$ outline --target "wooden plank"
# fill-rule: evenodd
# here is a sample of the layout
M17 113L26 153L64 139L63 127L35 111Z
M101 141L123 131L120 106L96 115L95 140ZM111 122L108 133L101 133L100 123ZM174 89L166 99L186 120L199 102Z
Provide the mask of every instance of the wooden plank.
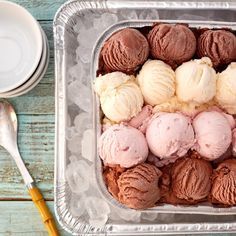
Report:
M42 0L12 0L12 2L14 2L26 8L36 19L41 20L52 20L58 8L65 2L67 1L63 0Z
M45 229L40 216L36 208L32 202L21 202L23 201L16 202L6 201L4 202L0 202L0 235L9 236L15 235L20 236L26 236L30 235L37 236L48 236L47 232ZM70 235L61 229L58 223L58 227L62 236ZM54 212L53 207L53 202L47 202L48 205L52 212Z
M26 94L19 97L13 98L8 99L8 101L12 103L16 110L17 114L54 114L54 103L55 99L54 94L54 84L38 84L35 88Z
M42 190L44 195L47 199L53 199L53 181L54 159L54 115L36 115L32 116L22 115L18 115L19 123L19 129L18 142L22 156L29 170L39 186ZM22 178L15 164L8 153L1 148L0 151L0 199L30 199L24 185Z
M32 174L46 199L53 199L53 180L54 158L54 64L53 41L52 20L56 11L65 0L46 1L36 0L32 1L26 0L15 0L13 1L25 7L39 20L41 25L45 32L49 41L50 51L50 63L46 74L38 86L27 94L16 98L8 99L13 104L18 114L19 124L19 141L20 151L29 170ZM17 200L30 200L28 194L18 170L10 156L5 150L0 149L0 200L5 200L0 202L0 235L48 235L44 228L37 210L32 202L16 201L6 201L6 199ZM50 209L53 211L53 202L49 202ZM64 233L60 235L68 235Z

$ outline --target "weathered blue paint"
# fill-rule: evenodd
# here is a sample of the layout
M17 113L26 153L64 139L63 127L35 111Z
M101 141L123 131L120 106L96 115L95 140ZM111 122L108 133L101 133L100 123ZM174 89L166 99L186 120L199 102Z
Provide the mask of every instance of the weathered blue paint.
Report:
M19 131L18 140L20 151L27 166L32 175L35 179L43 193L51 210L53 211L53 181L54 159L54 99L54 64L53 41L52 21L55 13L61 4L65 2L64 0L13 0L30 11L33 16L38 19L48 38L50 47L50 63L47 73L38 86L27 94L16 98L8 99L14 105L18 115L19 125ZM4 150L0 148L0 231L0 235L13 235L36 236L47 235L46 231L35 206L31 201L25 188L21 177L17 168L8 153ZM61 235L67 235L65 232Z

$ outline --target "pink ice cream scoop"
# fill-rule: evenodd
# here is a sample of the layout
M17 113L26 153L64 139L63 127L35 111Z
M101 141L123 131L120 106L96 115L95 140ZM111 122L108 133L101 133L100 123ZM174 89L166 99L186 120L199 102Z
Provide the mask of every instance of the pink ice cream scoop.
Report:
M105 165L113 166L114 165L119 165L122 167L129 168L138 164L143 163L146 159L148 155L148 148L147 143L145 137L141 131L130 126L125 125L121 124L122 125L116 125L112 126L105 131L101 136L99 142L99 154Z
M196 142L193 148L195 150L202 156L206 159L211 161L216 159L225 153L230 145L232 140L232 136L231 127L229 120L229 115L227 118L223 113L215 111L206 111L199 114L195 117L193 121L193 125L196 137Z
M146 132L146 138L150 149L152 153L161 159L165 158L169 158L171 157L176 158L176 156L180 157L184 156L187 152L194 144L194 132L192 127L190 118L178 113L160 113L157 117L152 120L149 125Z
M233 128L232 135L232 139L233 153L235 157L236 155L236 127L234 130Z
M131 119L128 124L133 127L138 129L142 132L145 133L149 122L152 116L152 106L148 105L144 106L141 112L136 116Z
M223 112L223 110L222 110L218 107L216 106L212 106L214 107L210 107L207 111L215 111L221 113L227 120L228 121L231 128L232 129L234 129L236 126L236 122L233 116Z

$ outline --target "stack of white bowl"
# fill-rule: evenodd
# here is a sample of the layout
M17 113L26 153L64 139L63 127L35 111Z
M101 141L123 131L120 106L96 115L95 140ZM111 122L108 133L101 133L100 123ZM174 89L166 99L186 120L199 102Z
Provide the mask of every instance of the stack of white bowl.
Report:
M0 96L5 98L19 96L26 93L35 87L43 77L47 69L49 60L49 48L47 38L44 32L38 23L27 10L17 4L4 0L0 0Z

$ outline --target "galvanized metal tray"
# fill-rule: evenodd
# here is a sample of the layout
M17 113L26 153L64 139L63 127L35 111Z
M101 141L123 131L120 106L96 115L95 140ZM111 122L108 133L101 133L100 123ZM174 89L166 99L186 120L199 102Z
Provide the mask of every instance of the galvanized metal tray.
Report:
M95 77L98 60L98 56L100 48L105 39L116 30L126 27L140 27L152 24L155 20L169 22L182 22L189 23L191 27L207 27L214 28L219 27L236 29L235 17L236 4L232 3L222 2L215 3L209 2L166 2L144 1L79 1L69 1L60 8L54 20L55 54L56 82L56 128L55 151L55 209L57 217L62 226L68 231L74 234L94 234L129 235L138 234L142 235L147 234L164 234L216 232L236 232L235 216L236 212L236 208L214 208L208 205L191 206L175 206L167 205L159 206L149 210L144 211L144 214L158 213L154 222L148 222L144 220L137 222L117 221L110 218L105 227L99 228L95 228L89 225L86 221L86 217L75 217L71 211L70 206L70 201L72 194L65 177L65 173L69 158L70 153L68 152L66 138L66 129L68 125L68 121L67 114L70 113L67 89L68 72L68 68L73 65L73 59L77 45L76 38L77 36L73 29L75 23L89 13L90 19L95 15L114 11L118 14L124 14L122 21L110 27L98 35L93 54L89 63L88 63L91 68L91 74L87 78L90 84ZM97 97L93 95L93 102L94 106L93 115L93 123L96 134L91 145L93 149L94 174L98 185L98 189L101 193L101 198L105 198L116 207L124 208L123 206L111 198L104 185L101 174L101 164L97 156L96 147L96 139L99 135L100 127L99 120L99 103ZM152 11L153 9L158 10L159 19L143 20L142 17L136 20L129 20L129 14L134 10L142 15L144 11ZM94 94L91 87L91 94ZM198 214L208 214L208 216ZM188 213L192 215L185 215Z

